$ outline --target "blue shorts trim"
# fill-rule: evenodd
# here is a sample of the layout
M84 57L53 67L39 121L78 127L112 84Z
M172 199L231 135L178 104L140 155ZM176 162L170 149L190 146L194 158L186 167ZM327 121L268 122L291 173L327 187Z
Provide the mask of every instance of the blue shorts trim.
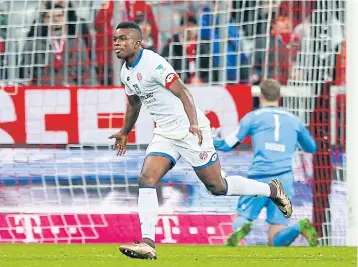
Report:
M214 153L208 162L209 163L203 164L205 165L194 167L193 165L193 169L195 170L198 170L203 169L210 166L215 163L218 159L218 154L216 153Z
M149 156L161 156L167 158L172 161L173 166L174 165L176 164L176 160L171 156L168 154L161 152L151 152L147 154L146 157L147 158Z

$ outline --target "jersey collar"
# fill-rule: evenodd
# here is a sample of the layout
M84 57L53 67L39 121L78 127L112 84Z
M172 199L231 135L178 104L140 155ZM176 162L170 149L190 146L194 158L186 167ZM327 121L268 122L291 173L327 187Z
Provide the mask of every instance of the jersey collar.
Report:
M135 60L132 65L128 65L127 61L126 64L127 69L136 67L137 66L139 62L142 57L143 51L144 51L142 47L138 56Z
M280 108L280 106L263 106L265 107L260 107L263 108Z

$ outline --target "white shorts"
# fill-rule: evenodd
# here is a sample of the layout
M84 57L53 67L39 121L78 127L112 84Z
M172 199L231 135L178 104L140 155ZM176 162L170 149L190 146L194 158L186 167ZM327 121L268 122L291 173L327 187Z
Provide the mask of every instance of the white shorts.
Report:
M169 139L159 135L155 135L152 141L147 148L146 153L146 157L151 156L161 156L166 157L172 161L173 165L182 157L192 166L194 170L202 169L209 166L218 160L218 156L214 147L212 134L210 129L202 129L203 138L203 142L201 146L198 145L198 138L191 133L188 134L185 138L181 140L177 140Z

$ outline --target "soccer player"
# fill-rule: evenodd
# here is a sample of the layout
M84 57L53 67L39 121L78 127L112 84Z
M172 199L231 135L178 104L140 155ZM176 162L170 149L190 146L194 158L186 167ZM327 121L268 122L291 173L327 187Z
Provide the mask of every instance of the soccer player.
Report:
M260 102L261 108L247 114L240 122L238 130L233 133L224 139L215 139L214 144L215 148L220 151L230 151L234 147L238 145L249 135L252 137L253 149L253 162L251 167L248 172L248 177L255 180L267 183L274 177L280 180L289 197L292 197L294 179L292 169L292 160L297 144L306 152L314 153L317 148L314 140L299 118L279 106L280 92L280 83L271 79L267 79L260 82ZM258 216L263 208L267 207L267 215L266 220L269 225L268 238L269 245L278 246L288 246L301 234L306 238L311 246L316 246L318 242L315 229L308 219L304 219L291 226L287 226L289 221L288 218L283 216L272 200L266 197L240 197L237 208L238 214L233 223L233 228L234 232L228 238L226 244L229 246L236 246L250 231L253 226L253 222Z
M269 183L264 183L238 176L222 178L219 159L214 147L209 121L202 112L195 106L194 101L190 93L170 64L162 57L156 53L141 47L142 34L138 25L132 22L125 21L120 23L116 28L114 35L114 48L117 58L124 60L120 76L125 88L128 100L127 108L123 126L120 131L110 136L110 139L115 138L114 149L118 149L117 156L125 153L128 134L132 129L138 117L142 104L144 105L156 123L153 139L146 151L146 157L139 178L138 212L141 226L142 240L132 245L120 245L120 251L130 257L142 259L156 259L155 238L155 228L157 220L158 206L157 192L155 187L160 179L174 166L179 158L183 157L193 168L199 178L213 195L242 196L264 196L270 198L286 217L290 217L292 213L292 208L290 200L284 191L281 183L275 178Z

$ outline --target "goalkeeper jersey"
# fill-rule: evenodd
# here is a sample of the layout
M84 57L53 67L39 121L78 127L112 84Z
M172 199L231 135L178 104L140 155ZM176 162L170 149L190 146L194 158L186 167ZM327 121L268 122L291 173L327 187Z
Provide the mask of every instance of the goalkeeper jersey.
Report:
M297 146L308 152L312 153L316 151L316 143L307 129L299 118L291 113L280 107L264 107L249 113L240 121L239 128L232 135L228 136L225 140L228 145L232 146L239 142L241 143L249 134L252 138L253 150L253 162L248 174L249 178L271 176L290 171L292 170L293 156Z

